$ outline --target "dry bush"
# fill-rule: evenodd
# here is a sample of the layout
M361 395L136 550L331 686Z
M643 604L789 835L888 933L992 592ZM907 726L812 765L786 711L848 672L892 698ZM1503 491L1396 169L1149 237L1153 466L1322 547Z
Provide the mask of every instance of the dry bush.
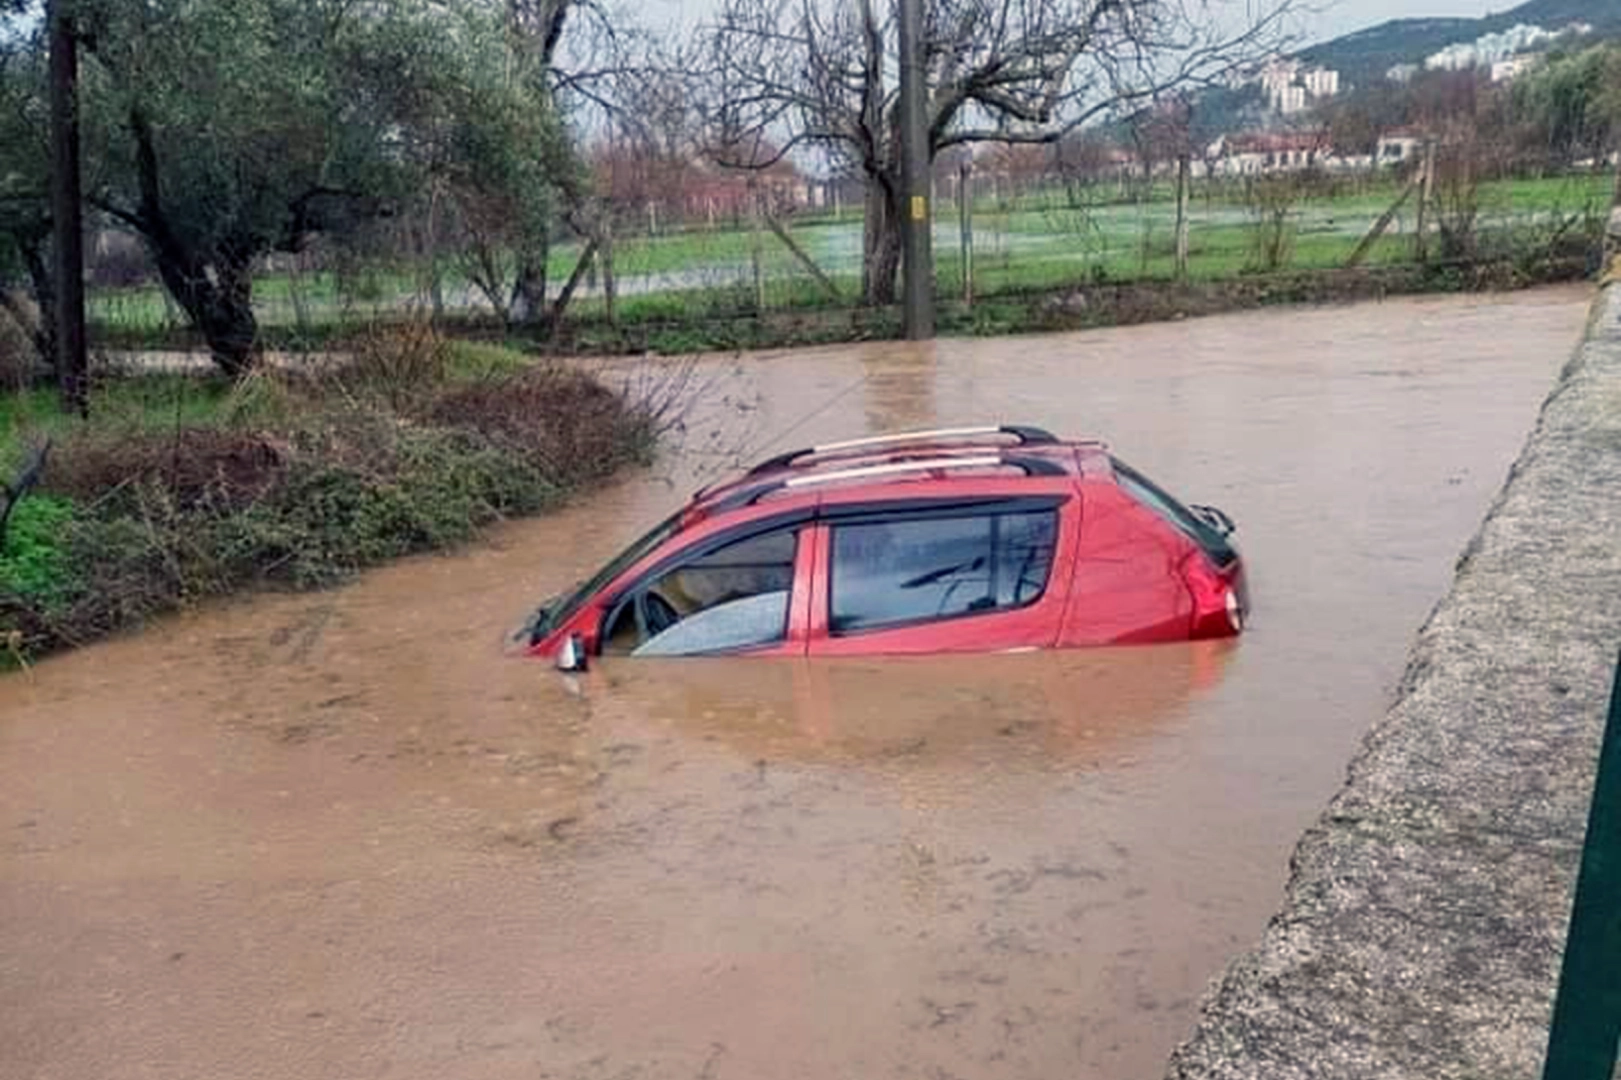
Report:
M625 398L582 371L558 365L533 368L501 378L485 380L446 391L431 403L424 416L435 423L474 431L553 476L588 477L603 475L625 462L646 458L658 433L651 419L628 412Z
M1297 228L1294 210L1304 193L1299 178L1291 173L1275 173L1246 178L1244 189L1245 202L1252 219L1251 229L1252 267L1263 272L1271 272L1284 268L1292 256Z
M191 427L169 431L137 430L120 432L94 431L75 434L60 442L54 451L44 488L87 503L121 490L162 489L179 508L207 506L222 510L250 504L279 483L288 462L289 448L285 442L260 433Z
M328 391L361 405L381 404L398 414L418 411L445 381L450 357L449 346L427 319L412 319L402 322L373 325L348 344L352 359L319 375Z

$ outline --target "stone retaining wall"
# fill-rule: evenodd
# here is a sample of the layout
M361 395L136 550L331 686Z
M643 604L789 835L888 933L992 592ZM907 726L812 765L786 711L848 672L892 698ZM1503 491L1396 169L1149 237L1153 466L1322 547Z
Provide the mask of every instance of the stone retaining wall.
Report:
M1460 561L1454 586L1419 633L1394 706L1369 734L1349 769L1347 783L1295 851L1285 901L1254 951L1237 959L1206 997L1194 1035L1172 1056L1171 1080L1291 1080L1295 1078L1531 1078L1539 1076L1611 678L1621 642L1621 283L1598 295L1585 340L1564 369L1500 495Z

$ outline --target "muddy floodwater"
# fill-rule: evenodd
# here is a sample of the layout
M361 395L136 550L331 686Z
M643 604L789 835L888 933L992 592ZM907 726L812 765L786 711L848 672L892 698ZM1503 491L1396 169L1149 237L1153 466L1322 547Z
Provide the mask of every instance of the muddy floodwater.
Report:
M1293 842L1335 789L1355 741L1387 704L1411 636L1439 595L1579 334L1590 294L1571 287L1506 296L1412 300L1226 317L1066 336L849 347L706 361L688 374L707 394L663 464L541 521L511 524L468 552L397 564L329 594L261 597L225 604L0 679L0 1076L11 1078L544 1078L603 1080L1156 1078L1226 957L1258 936L1279 895ZM1040 655L862 662L608 661L578 681L502 653L503 636L535 601L570 584L734 459L871 430L1009 420L1109 438L1121 455L1185 498L1218 504L1235 518L1252 577L1254 625L1241 642Z

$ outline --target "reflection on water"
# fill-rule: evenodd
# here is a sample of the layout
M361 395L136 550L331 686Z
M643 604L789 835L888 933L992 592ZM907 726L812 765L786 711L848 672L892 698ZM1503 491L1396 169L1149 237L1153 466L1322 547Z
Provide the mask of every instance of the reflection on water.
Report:
M1224 957L1257 935L1275 901L1294 839L1330 794L1356 738L1382 707L1412 632L1439 594L1580 327L1587 295L1571 290L1244 315L1075 336L811 350L705 363L706 405L691 418L682 453L551 518L501 528L487 547L398 565L332 594L258 597L207 610L0 680L0 1072L14 1076L691 1077L1155 1077ZM535 601L579 579L734 459L880 428L1015 420L1112 440L1123 455L1183 495L1233 514L1251 571L1257 618L1243 641L1071 653L826 663L610 660L575 680L502 654L503 637Z
M1192 699L1218 683L1237 643L1224 640L1158 647L936 658L900 658L748 664L719 660L665 661L613 666L591 693L608 699L612 708L642 715L674 717L675 730L684 736L717 742L745 758L866 768L904 758L906 773L943 773L971 777L986 769L1034 768L1043 771L1095 768L1114 760L1133 745L1173 728Z

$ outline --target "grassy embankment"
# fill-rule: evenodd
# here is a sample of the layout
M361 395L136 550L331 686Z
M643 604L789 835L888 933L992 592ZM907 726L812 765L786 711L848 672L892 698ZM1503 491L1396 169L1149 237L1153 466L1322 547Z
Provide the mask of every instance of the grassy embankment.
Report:
M0 471L9 479L32 448L48 437L54 442L42 484L18 505L0 551L0 665L87 642L200 599L254 586L309 588L326 585L394 556L455 545L498 518L543 511L579 487L650 454L662 419L659 402L629 400L577 371L540 366L501 348L442 341L413 326L373 337L351 365L313 375L256 375L237 385L189 374L109 377L97 382L89 424L63 416L44 390L0 395Z
M1190 259L1186 283L1174 277L1174 199L1163 184L1144 203L1119 201L1112 191L1070 199L1061 191L975 204L974 304L961 302L963 270L955 204L939 203L935 234L941 330L954 335L1101 325L1261 303L1378 293L1528 284L1585 273L1592 231L1609 199L1610 177L1595 174L1490 182L1478 186L1473 257L1416 264L1413 205L1404 207L1391 233L1371 247L1359 272L1341 270L1363 234L1397 194L1393 182L1346 184L1334 194L1302 196L1287 209L1282 259L1273 267L1257 256L1255 216L1232 186L1196 189L1190 210ZM545 344L563 351L653 351L676 354L706 348L825 342L885 336L895 331L895 311L860 307L860 220L854 210L797 218L791 227L798 242L837 284L841 298L830 298L771 234L729 224L616 239L616 273L622 289L611 324L599 290L581 292L564 333ZM422 304L421 275L409 267L371 267L360 279L341 282L331 274L265 275L255 288L266 343L309 347L343 337L354 323ZM110 346L147 347L194 343L156 288L99 291L91 300L97 339ZM453 333L486 337L501 336L453 265L445 265L442 286ZM553 283L567 278L579 251L569 243L553 249L548 270ZM752 257L758 243L763 288L753 288Z

